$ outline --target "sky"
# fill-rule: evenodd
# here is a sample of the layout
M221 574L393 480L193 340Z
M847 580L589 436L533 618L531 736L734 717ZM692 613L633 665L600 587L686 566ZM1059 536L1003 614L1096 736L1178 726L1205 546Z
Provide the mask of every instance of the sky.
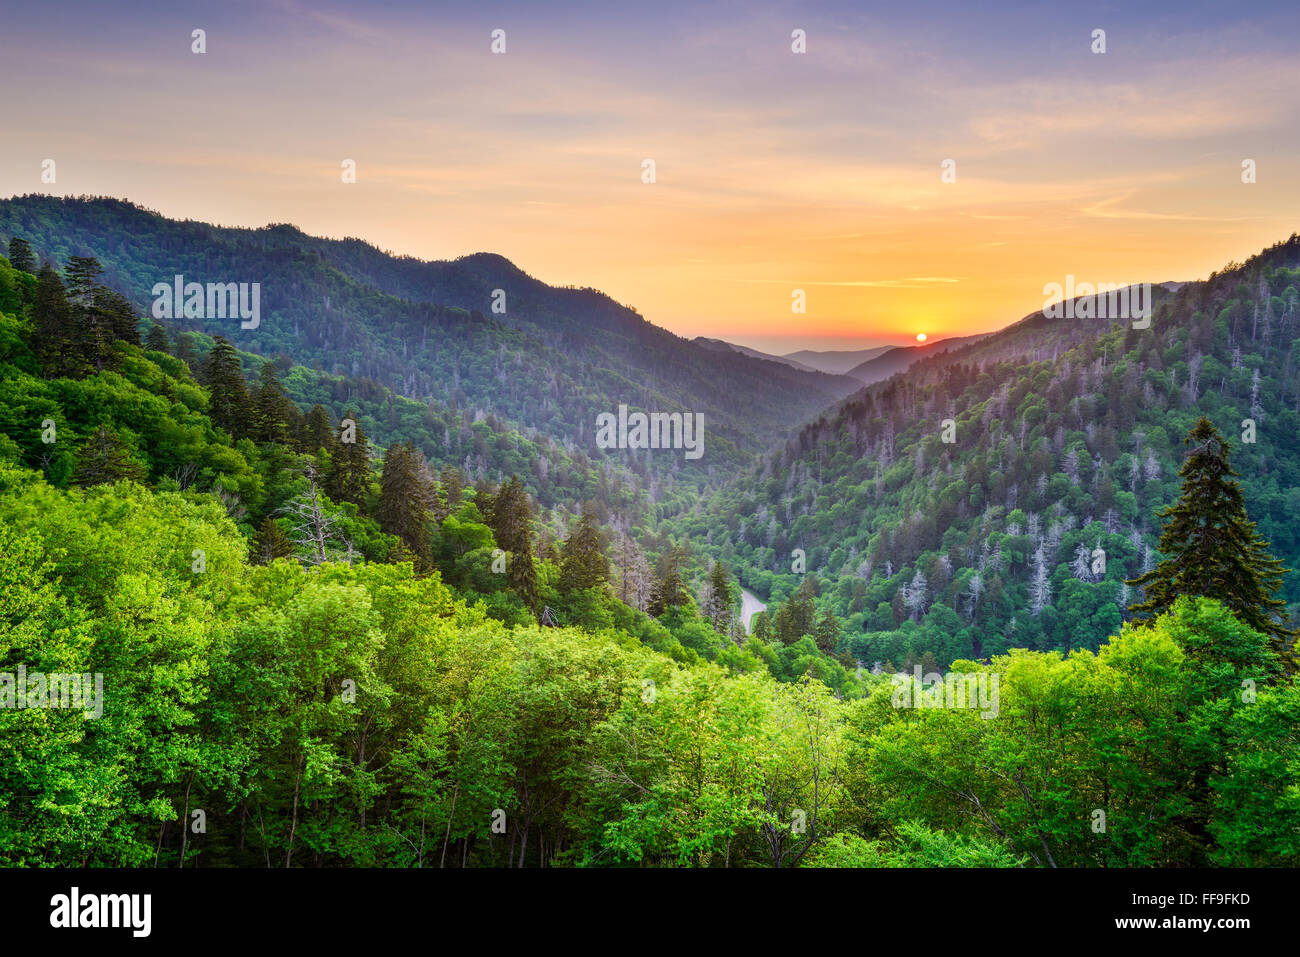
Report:
M1199 279L1300 230L1300 3L673 3L326 3L274 0L270 2L12 5L0 41L5 93L0 99L0 196L39 192L120 196L170 216L248 227L288 221L315 235L360 237L384 249L434 260L495 251L546 282L597 287L678 335L719 337L771 352L854 348L991 331L1043 307L1045 284ZM42 160L56 160L56 183L41 183ZM206 53L192 53L192 30L205 30ZM492 31L505 30L505 53L492 53ZM356 183L343 183L343 160L356 161ZM793 53L792 31L805 31L806 53ZM1256 182L1243 183L1242 163L1254 159ZM803 290L806 312L792 312L794 290ZM1105 53L1093 52L1096 29L1105 30ZM643 182L644 160L654 160L654 183Z

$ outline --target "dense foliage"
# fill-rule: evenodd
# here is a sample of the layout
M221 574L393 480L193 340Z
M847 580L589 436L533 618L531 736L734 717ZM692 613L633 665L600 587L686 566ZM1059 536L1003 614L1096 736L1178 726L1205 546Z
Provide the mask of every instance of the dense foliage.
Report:
M857 701L839 700L815 679L791 684L706 663L680 664L631 637L625 629L508 627L454 596L436 574L417 578L409 564L248 565L244 542L215 499L124 484L63 492L9 465L0 497L1 662L37 671L105 674L103 718L56 710L0 710L0 859L9 864L216 866L656 864L707 865L1058 865L1294 864L1300 854L1300 695L1294 685L1270 683L1277 666L1265 640L1210 599L1184 600L1149 627L1128 626L1097 654L1015 652L991 662L1001 679L1000 714L991 721L970 710L894 709L887 680ZM1258 682L1258 696L1243 702L1243 682ZM199 547L207 569L196 574L190 556Z

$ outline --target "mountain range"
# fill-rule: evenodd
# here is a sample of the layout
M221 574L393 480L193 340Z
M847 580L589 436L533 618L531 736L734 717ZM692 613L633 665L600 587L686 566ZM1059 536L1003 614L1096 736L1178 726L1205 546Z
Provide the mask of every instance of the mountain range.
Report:
M222 319L180 320L176 330L225 337L250 356L276 356L443 410L469 410L476 421L491 415L529 434L542 433L574 455L617 458L632 471L663 483L697 482L747 463L810 416L858 388L858 380L766 362L738 352L720 352L674 335L592 288L548 286L500 256L482 253L450 261L428 261L386 253L360 240L314 238L287 224L249 230L167 218L123 200L32 195L0 201L0 235L25 237L40 259L63 263L72 255L95 256L104 266L105 280L148 314L153 286L181 274L187 281L260 283L262 319L256 330ZM651 411L702 413L710 448L701 462L618 449L605 454L593 443L597 416L620 406ZM374 421L365 423L387 439L413 438ZM351 396L345 393L330 409L338 416ZM435 445L424 450L437 461L447 450Z
M1293 438L1300 428L1299 240L1294 237L1199 282L1155 284L1150 326L1123 319L1055 319L1038 310L994 333L863 353L770 355L714 339L683 340L591 288L549 287L500 256L481 253L444 263L389 254L359 240L313 238L290 226L239 229L170 220L121 200L27 196L0 202L0 236L24 236L44 259L93 254L104 264L107 281L147 311L152 285L180 273L190 280L261 282L265 317L255 331L221 320L181 320L171 332L190 332L204 350L218 334L237 344L251 371L263 356L281 358L290 396L303 408L320 401L338 418L355 406L375 444L414 440L435 465L460 465L471 480L501 481L518 471L539 501L574 513L588 501L617 529L643 528L652 556L674 541L687 543L696 582L712 558L728 564L752 591L771 603L769 621L809 578L826 606L845 621L846 651L867 664L931 657L940 663L1017 647L1094 647L1120 624L1132 595L1124 582L1160 561L1158 512L1177 496L1182 434L1202 414L1231 436L1251 515L1289 568L1300 564L1300 452ZM651 450L598 449L593 439L596 416L624 405L649 411L703 412L709 442L701 463ZM1107 558L1097 572L1080 557L1099 549ZM1300 601L1300 582L1287 575L1285 598ZM812 368L838 368L858 358L845 376Z
M898 347L890 345L882 345L874 347L856 350L802 350L784 355L785 359L796 362L821 371L833 374L848 374L850 370L867 361Z
M906 369L915 361L981 339L982 335L949 338L915 346L880 346L862 350L840 351L820 351L804 350L782 356L774 355L716 338L698 337L692 341L704 347L721 352L731 352L770 362L780 363L802 371L849 377L865 385L873 384Z

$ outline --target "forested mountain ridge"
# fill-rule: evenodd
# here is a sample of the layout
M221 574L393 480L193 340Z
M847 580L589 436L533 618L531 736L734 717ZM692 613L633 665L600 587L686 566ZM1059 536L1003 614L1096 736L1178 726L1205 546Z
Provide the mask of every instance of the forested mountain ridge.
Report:
M853 368L869 360L898 347L891 345L884 345L858 350L802 350L787 354L784 358L802 363L826 372L846 374Z
M702 347L721 352L735 352L768 362L776 363L807 372L818 372L813 367L789 358L766 353L720 339L699 336L691 340Z
M847 623L839 648L868 665L988 656L1012 647L1051 649L1092 648L1119 627L1124 610L1137 597L1124 582L1159 562L1157 512L1176 498L1183 436L1200 414L1208 416L1228 439L1251 517L1288 568L1300 568L1300 341L1300 238L1294 236L1241 264L1232 264L1208 280L1155 290L1151 328L1133 328L1132 320L1050 319L1040 311L981 341L923 361L849 398L675 525L734 569L751 588L778 601L792 594L806 577L791 568L799 548L815 593ZM1293 606L1300 598L1300 574L1285 576L1285 597Z
M910 367L913 363L929 356L950 352L967 344L978 341L985 337L977 335L951 338L921 345L890 348L879 355L870 357L848 370L845 374L867 385L883 380Z
M547 434L572 452L581 446L596 457L619 456L636 472L696 481L711 471L720 476L749 461L803 421L853 390L853 380L762 363L746 356L709 351L657 327L593 289L553 288L533 279L499 256L478 254L447 263L392 256L356 239L333 240L310 237L288 225L245 230L171 220L127 202L108 198L77 199L32 195L0 201L0 235L25 237L40 258L62 263L71 255L95 256L103 265L105 282L147 311L153 286L181 273L190 282L261 282L263 319L256 330L229 320L184 320L183 328L226 336L241 350L268 357L280 354L331 373L374 380L399 395L421 400L430 396L455 409L471 408L479 419L490 413ZM594 446L595 417L622 404L651 411L703 412L710 453L695 463L676 457L600 451ZM504 291L504 315L491 312L496 289Z

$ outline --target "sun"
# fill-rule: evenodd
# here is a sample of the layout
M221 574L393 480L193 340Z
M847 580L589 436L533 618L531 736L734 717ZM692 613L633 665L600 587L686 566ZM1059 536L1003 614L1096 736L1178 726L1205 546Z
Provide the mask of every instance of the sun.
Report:
M924 333L917 333L915 339L919 342L925 342L927 339L927 335Z

